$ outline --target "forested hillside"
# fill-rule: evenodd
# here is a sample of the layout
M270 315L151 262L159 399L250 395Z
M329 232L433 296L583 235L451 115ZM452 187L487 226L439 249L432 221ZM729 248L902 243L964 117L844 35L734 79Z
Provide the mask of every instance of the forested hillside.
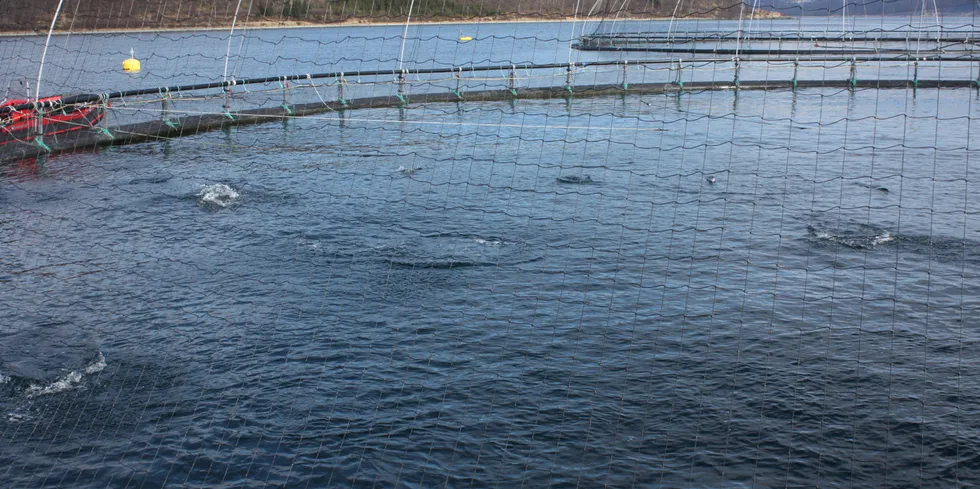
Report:
M739 0L687 0L676 2L665 0L608 1L601 0L416 0L412 17L421 20L509 19L526 18L554 19L570 17L574 15L595 17L618 11L624 16L669 16L676 11L678 16L729 17L738 15ZM225 26L230 24L238 2L231 0L65 0L58 23L60 29L118 29ZM241 21L291 24L299 22L322 23L403 21L407 13L410 0L242 0L240 16ZM0 31L47 30L59 0L4 0L0 15Z

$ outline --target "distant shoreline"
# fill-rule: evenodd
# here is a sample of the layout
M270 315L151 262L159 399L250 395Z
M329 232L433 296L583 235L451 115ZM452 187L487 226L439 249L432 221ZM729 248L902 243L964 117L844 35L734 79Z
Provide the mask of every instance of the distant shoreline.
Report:
M298 21L285 21L281 22L263 21L242 22L236 25L235 30L259 30L282 29L370 27L387 26L404 26L405 22L381 22L352 19L346 21L331 23L321 23ZM120 34L153 33L206 32L227 32L231 25L220 27L202 27L198 26L138 28L108 28L68 30L55 29L53 35L62 36L73 34ZM507 24L597 22L603 20L594 18L575 18L571 17L547 18L525 17L527 18L499 19L444 20L430 20L412 21L410 25L466 25L489 24ZM47 32L21 31L0 32L0 37L37 36L45 36ZM677 19L673 22L723 21L732 19L713 17L691 17ZM670 21L671 17L632 17L618 20L630 22L641 21ZM788 16L756 17L755 20L790 20L795 18Z

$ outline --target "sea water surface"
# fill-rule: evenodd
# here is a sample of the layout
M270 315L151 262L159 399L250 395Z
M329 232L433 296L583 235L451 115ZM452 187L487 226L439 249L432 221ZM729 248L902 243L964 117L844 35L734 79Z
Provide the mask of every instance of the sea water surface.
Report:
M971 487L980 482L980 358L976 354L980 283L980 231L975 184L978 96L975 90L816 90L708 92L560 100L418 105L317 116L5 165L0 170L0 479L4 487L910 487Z

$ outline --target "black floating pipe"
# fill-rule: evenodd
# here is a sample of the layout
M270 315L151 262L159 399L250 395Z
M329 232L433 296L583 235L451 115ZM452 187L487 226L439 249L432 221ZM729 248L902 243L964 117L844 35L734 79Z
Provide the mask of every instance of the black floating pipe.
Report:
M40 110L46 107L51 108L68 105L82 104L143 95L230 88L239 85L244 85L332 78L336 79L342 76L372 76L409 74L452 74L460 72L461 66L447 68L429 68L400 71L391 69L348 72L332 72L308 74L298 74L263 77L185 85L107 92L95 94L81 94L62 98L58 101L42 103L30 102L0 107L0 117L21 110ZM970 62L980 60L980 57L920 56L905 54L893 56L818 56L808 57L805 61L821 62L838 61L909 61L915 59L924 61L947 62L953 61ZM570 67L609 66L621 66L623 61L598 61L596 62L499 65L466 67L461 70L471 72L508 71L512 69L534 70L547 69L566 69ZM671 64L677 61L672 59L630 61L630 65L644 65ZM720 62L731 62L732 58L695 58L690 61L707 63ZM761 59L756 61L768 61L777 62L786 60ZM727 51L708 51L717 54L728 54ZM746 54L743 49L739 54Z

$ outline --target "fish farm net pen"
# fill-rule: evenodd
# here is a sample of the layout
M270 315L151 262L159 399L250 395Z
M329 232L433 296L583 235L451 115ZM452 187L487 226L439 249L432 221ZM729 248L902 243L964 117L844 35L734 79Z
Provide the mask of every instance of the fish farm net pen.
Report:
M973 325L980 316L980 152L980 32L977 3L887 1L369 0L6 0L0 14L0 356L0 487L880 487L965 488L980 485L977 401L980 397L980 362Z

